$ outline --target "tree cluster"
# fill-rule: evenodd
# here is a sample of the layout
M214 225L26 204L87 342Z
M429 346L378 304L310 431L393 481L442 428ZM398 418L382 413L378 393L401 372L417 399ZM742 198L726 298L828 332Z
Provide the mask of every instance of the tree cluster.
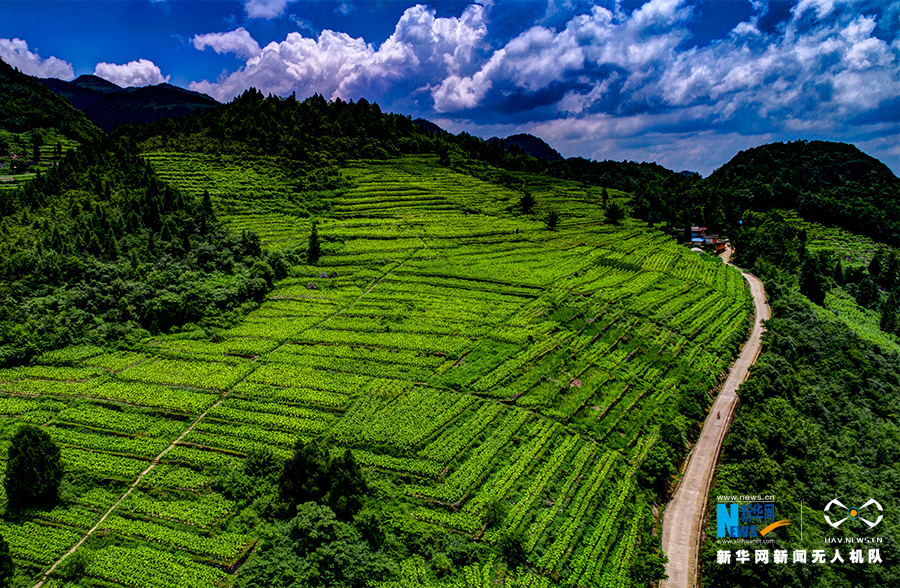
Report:
M53 171L38 176L19 190L0 192L0 344L0 364L21 362L44 350L76 342L116 341L132 334L166 331L187 323L225 326L242 306L262 301L273 279L284 275L287 267L280 253L263 253L257 236L249 231L239 235L227 230L216 218L209 195L195 200L161 181L147 163L133 154L134 146L119 140L107 139L67 154Z

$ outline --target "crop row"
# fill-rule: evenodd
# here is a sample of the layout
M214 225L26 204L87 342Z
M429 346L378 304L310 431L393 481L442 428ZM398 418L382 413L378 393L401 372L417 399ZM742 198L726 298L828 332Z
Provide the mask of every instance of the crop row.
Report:
M218 494L208 494L182 499L178 498L170 500L155 498L142 492L134 492L124 499L120 507L124 510L156 518L195 526L206 527L211 526L235 510L234 504Z
M110 546L94 552L85 569L87 574L116 584L133 588L169 588L176 586L183 588L207 588L222 585L228 576L221 570L194 562L191 558L143 546L132 548Z
M85 470L105 478L130 480L135 478L151 464L147 461L95 452L69 447L62 447L61 451L63 463L67 470Z
M417 476L437 478L441 474L443 466L432 461L402 457L398 457L373 453L363 450L355 449L353 452L354 459L361 465L387 470L399 471Z
M529 414L524 411L514 411L513 414L507 415L503 422L486 441L476 448L468 458L445 480L444 484L434 487L425 487L417 485L410 485L405 488L405 492L410 495L415 495L447 503L457 503L464 499L470 490L474 486L490 473L492 464L498 452L510 441L513 436L529 418Z
M129 382L107 381L87 390L85 394L97 398L185 413L199 413L208 408L218 400L218 395L202 393L195 391L143 383Z
M507 360L488 374L479 379L473 384L473 388L477 391L484 392L489 390L526 365L544 355L556 347L562 345L571 334L556 338L552 338L533 345L520 352L514 357Z
M327 422L319 419L314 420L306 418L231 408L219 405L208 414L207 418L228 422L248 424L296 433L313 434L319 433L327 427Z
M527 443L520 445L507 466L493 474L486 483L479 488L478 494L466 504L463 511L473 515L481 512L484 507L503 499L515 483L536 465L561 427L557 424L544 419L539 425L531 438Z
M503 410L500 406L494 403L484 402L474 415L459 422L453 427L452 431L440 435L418 453L421 457L443 463L447 463L462 451L466 449L481 433Z
M129 412L112 409L96 405L80 405L61 411L55 419L59 422L71 423L131 435L143 433L149 436L163 437L177 435L185 428L185 424L181 421L167 419L136 412Z
M17 559L23 559L42 564L50 564L81 538L80 534L67 529L46 525L40 525L31 521L15 524L0 520L0 535L9 545L12 556Z
M597 566L602 560L602 555L610 552L611 535L614 525L619 518L620 513L631 493L633 482L631 477L625 477L618 485L612 504L605 508L590 537L583 541L585 548L579 551L569 563L573 570L573 576L577 585L583 585L591 583L595 575Z
M539 562L538 567L543 570L551 572L556 569L567 553L571 550L573 541L584 525L583 518L599 493L601 487L605 481L613 463L614 459L603 459L597 463L587 480L583 482L579 490L566 510L566 518L563 526L559 529L555 540Z
M236 466L239 460L233 456L224 454L219 452L203 450L184 446L177 446L172 448L164 455L163 460L170 463L187 465L199 469L220 470Z
M216 559L222 562L233 561L246 547L251 542L247 536L233 533L223 533L214 537L209 537L183 531L151 522L124 518L112 514L102 524L100 528L126 536L140 538L151 542L173 547L197 555Z
M441 356L425 355L415 351L376 349L365 347L353 347L346 345L307 345L285 344L277 349L277 354L326 356L333 358L344 358L372 362L381 362L391 364L401 364L424 368L433 368L438 366L445 360ZM275 355L271 354L266 357L270 359Z
M529 514L534 503L542 494L546 486L555 476L567 457L579 440L578 435L568 435L556 448L547 461L537 473L528 489L520 496L515 505L508 514L503 524L503 528L515 531ZM585 444L570 464L571 471L580 471L594 449L590 444Z
M47 427L48 432L57 443L64 445L104 452L131 455L141 457L154 457L158 455L169 445L169 441L164 439L143 437L135 438L117 435L104 435L79 431L72 429L60 427Z
M525 547L528 552L532 551L543 533L562 509L568 505L570 495L582 480L582 470L590 458L596 454L597 447L591 443L586 443L581 449L573 461L573 467L570 474L566 479L562 487L553 500L551 507L542 511L529 530L528 537ZM595 465L595 469L604 467L613 461L615 454L606 452Z
M307 330L296 336L297 342L336 344L383 347L437 354L443 354L457 356L472 343L471 339L463 337L437 336L406 333L382 333L377 337L373 337L369 334L350 331L337 331L317 328Z
M457 511L453 512L442 510L421 507L416 509L412 512L412 516L420 520L433 524L463 532L471 535L477 533L483 525L481 518L476 515L470 513Z
M240 365L231 365L219 362L171 360L167 359L161 359L154 362L145 362L124 370L119 374L119 378L160 384L183 385L198 388L208 388L220 390L226 390L230 388L253 370L254 366L246 364Z
M638 515L633 518L626 533L619 541L617 548L608 559L608 563L598 584L598 588L617 588L627 584L629 567L638 542L638 534L642 521L642 516Z
M336 409L343 408L349 401L349 397L342 393L325 391L307 388L295 387L285 387L252 382L241 382L232 391L232 396L238 396L253 399L261 399L278 402Z
M366 359L340 358L334 358L323 355L296 355L274 352L266 356L265 360L290 365L374 377L396 378L415 381L425 381L431 374L431 370L423 369L400 363L395 364L371 361Z
M148 473L141 481L142 487L150 488L156 487L191 490L198 490L209 486L212 481L212 477L200 473L190 468L171 465L169 464L158 464L155 468Z
M247 381L286 387L299 387L348 394L354 394L366 385L368 380L363 376L339 375L308 368L283 364L274 363L264 365L248 376Z
M185 444L194 444L200 447L223 451L234 452L246 455L254 451L270 450L280 459L284 460L291 456L292 452L284 448L235 436L210 433L194 429L181 442Z
M341 445L388 445L403 450L413 450L424 440L456 418L477 400L471 396L425 389L411 391L396 399L382 395L371 395L361 398L356 404L336 425L330 435Z

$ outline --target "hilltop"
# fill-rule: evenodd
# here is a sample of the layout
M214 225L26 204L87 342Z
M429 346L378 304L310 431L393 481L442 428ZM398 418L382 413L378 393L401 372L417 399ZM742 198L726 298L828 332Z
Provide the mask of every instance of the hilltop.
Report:
M550 162L563 160L562 155L541 139L529 134L515 134L502 139L504 147L508 149L514 145L521 149L530 156Z
M150 86L122 88L97 76L83 75L70 82L52 78L38 80L58 95L67 99L77 108L83 111L85 116L105 132L110 133L117 127L129 124L153 122L161 118L178 117L216 106L218 102L210 96L165 83Z
M793 208L808 221L839 225L851 231L900 246L900 181L886 165L849 144L820 141L794 141L796 142L767 144L740 152L707 179L715 190L723 193L721 197L746 200L745 208L761 212L777 208Z
M68 138L81 142L95 140L101 136L101 131L85 117L83 113L45 87L36 78L21 73L0 59L0 129L18 133L37 128L55 128Z

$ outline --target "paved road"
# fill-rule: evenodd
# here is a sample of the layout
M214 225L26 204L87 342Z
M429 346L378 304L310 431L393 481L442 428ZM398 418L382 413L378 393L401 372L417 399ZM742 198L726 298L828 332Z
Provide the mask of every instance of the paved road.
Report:
M706 504L708 491L717 460L720 448L737 401L736 390L747 377L749 367L755 362L760 350L760 340L763 330L761 322L771 317L762 283L756 277L742 271L743 276L749 283L754 302L755 320L750 337L745 343L714 403L704 424L701 435L689 457L685 473L675 495L665 511L662 533L662 549L669 559L666 570L669 579L660 583L660 588L691 588L696 585L698 549L700 526ZM724 257L725 262L730 262L730 247Z

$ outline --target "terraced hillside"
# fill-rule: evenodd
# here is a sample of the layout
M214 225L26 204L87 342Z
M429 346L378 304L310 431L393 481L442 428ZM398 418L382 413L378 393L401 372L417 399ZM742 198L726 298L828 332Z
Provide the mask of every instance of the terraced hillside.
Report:
M46 354L36 366L0 371L0 409L5 440L22 421L42 425L61 446L70 484L63 489L63 506L0 523L16 562L38 578L106 516L77 551L87 553L83 586L229 586L259 540L240 505L217 489L216 477L253 450L266 448L286 460L298 440L322 436L338 451L350 447L379 499L392 502L399 517L425 530L432 545L471 544L489 554L448 575L425 550L410 554L384 586L442 585L488 586L503 576L506 586L625 586L639 541L653 522L650 493L637 482L666 422L687 430L704 415L709 392L720 379L749 324L750 300L739 272L715 259L689 252L636 221L620 226L605 224L597 193L562 181L540 188L535 215L512 214L521 194L444 168L426 158L352 162L341 170L344 185L325 194L317 226L323 252L318 266L295 265L258 308L214 343L192 332L154 337L132 352L79 347ZM209 190L220 216L236 228L258 231L265 247L286 249L307 243L311 224L307 216L265 202L285 202L296 190L296 179L279 162L234 163L206 175L170 154L155 152L147 156L163 179L196 195ZM526 562L516 570L506 565L505 538L519 536ZM552 208L561 214L558 230L549 230L541 215ZM68 586L56 571L46 586Z

